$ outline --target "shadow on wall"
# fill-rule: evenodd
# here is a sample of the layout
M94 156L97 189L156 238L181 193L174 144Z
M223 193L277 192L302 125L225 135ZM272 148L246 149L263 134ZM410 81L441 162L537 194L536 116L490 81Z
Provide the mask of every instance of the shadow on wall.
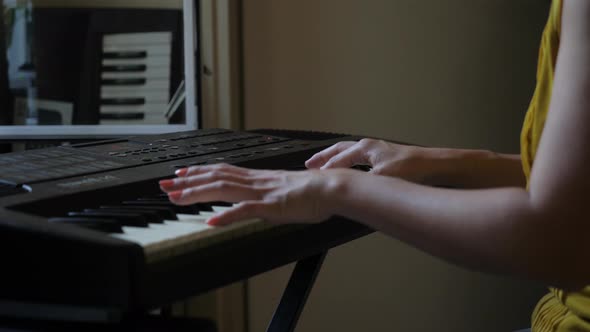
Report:
M376 136L428 145L494 148L506 152L518 151L518 137L523 118L534 87L536 60L542 27L547 16L548 1L526 0L515 1L463 0L432 1L391 0L336 0L276 2L268 0L255 0L244 3L245 124L247 128L274 127L280 128L326 130Z

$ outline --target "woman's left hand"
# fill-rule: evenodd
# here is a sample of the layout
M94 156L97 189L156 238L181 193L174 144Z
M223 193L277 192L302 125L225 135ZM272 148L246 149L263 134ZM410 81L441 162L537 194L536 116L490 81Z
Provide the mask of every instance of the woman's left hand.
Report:
M178 170L176 179L160 181L160 188L167 193L172 202L179 205L189 205L195 203L221 201L235 203L239 203L232 208L213 217L207 222L211 225L220 226L243 220L255 218L261 218L273 223L310 223L319 222L328 218L333 214L333 208L330 203L332 195L337 195L339 185L348 174L360 172L351 170L334 170L284 171L256 170L247 169L225 164L218 164Z

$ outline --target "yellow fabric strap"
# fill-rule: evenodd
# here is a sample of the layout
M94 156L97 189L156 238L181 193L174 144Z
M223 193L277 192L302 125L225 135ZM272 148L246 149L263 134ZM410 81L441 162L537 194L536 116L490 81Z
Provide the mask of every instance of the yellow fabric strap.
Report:
M551 93L553 85L553 78L555 66L559 45L559 39L561 27L561 14L562 0L555 0L552 4L550 15L543 34L540 47L537 74L537 85L523 125L523 129L521 135L521 153L523 169L528 181L532 167L533 162L544 126L551 99Z

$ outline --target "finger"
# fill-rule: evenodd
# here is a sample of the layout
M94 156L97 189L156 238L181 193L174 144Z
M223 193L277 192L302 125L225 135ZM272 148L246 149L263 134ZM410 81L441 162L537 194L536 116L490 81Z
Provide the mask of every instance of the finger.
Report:
M159 182L162 191L169 192L177 191L192 187L200 186L209 183L220 181L227 181L247 185L252 183L252 180L248 177L237 175L230 173L226 173L223 171L215 170L207 173L185 177L179 177L175 179L165 180Z
M355 165L360 164L364 164L368 163L368 159L366 153L357 145L355 145L346 150L330 159L321 169L340 168L349 168Z
M192 176L214 171L222 171L228 173L239 174L244 175L248 174L250 170L232 165L223 163L219 164L216 164L200 166L193 166L177 170L175 173L177 176L182 177Z
M185 189L168 193L169 200L178 205L189 205L197 203L216 201L233 202L238 202L248 200L258 200L261 196L261 189L255 188L255 187L227 181L215 181L217 182L210 183L200 186L187 188Z
M231 224L237 222L249 220L256 218L263 218L268 215L270 207L267 203L252 201L247 201L239 204L235 207L231 209L225 211L210 218L207 222L210 226L223 226Z
M355 142L340 142L318 153L313 156L308 160L307 160L305 164L307 168L320 168L326 164L330 159L353 146L357 143Z

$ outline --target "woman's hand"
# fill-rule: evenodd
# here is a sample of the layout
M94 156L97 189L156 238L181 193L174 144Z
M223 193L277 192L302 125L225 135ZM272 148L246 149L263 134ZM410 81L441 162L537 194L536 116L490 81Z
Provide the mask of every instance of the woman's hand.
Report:
M372 139L364 139L358 142L340 142L329 148L316 154L306 162L306 166L311 169L349 168L356 165L367 165L372 167L371 173L388 176L393 176L405 179L414 182L422 182L426 176L424 167L428 158L428 149L412 146L408 146Z
M217 164L208 166L195 167L179 170L175 179L160 181L160 188L167 193L172 202L181 205L188 205L201 202L221 201L235 203L239 203L233 208L211 218L208 223L212 225L226 225L237 221L255 218L261 218L274 223L308 223L319 222L328 218L332 215L332 208L329 203L332 196L337 194L339 184L351 173L359 174L355 170L333 170L325 171L315 170L294 172L282 171L254 170L242 168L226 164Z

